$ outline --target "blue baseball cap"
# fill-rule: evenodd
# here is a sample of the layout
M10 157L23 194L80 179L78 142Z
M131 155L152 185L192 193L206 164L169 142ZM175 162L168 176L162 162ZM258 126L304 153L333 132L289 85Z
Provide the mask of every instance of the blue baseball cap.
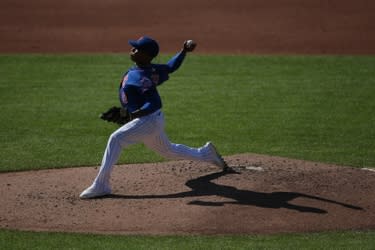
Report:
M157 56L159 52L159 46L157 42L153 39L149 37L145 36L144 36L136 40L129 40L128 43L135 48L145 52L153 58Z

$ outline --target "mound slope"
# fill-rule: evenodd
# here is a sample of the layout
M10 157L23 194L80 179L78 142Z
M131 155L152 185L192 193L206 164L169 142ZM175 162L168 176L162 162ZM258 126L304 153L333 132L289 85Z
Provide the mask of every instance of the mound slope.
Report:
M2 197L2 204L0 208L0 228L43 231L55 231L127 234L243 234L293 232L307 232L346 229L375 229L375 172L353 168L268 156L248 154L225 157L230 165L236 168L238 173L224 174L215 167L205 164L187 161L177 161L152 164L138 164L115 166L112 177L113 195L102 199L80 200L78 195L92 180L97 172L97 167L86 167L55 170L48 170L0 174L0 189Z

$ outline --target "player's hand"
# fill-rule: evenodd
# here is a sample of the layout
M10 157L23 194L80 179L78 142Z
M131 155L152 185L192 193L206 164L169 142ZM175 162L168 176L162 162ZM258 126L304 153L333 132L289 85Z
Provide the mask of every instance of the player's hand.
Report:
M183 51L187 52L191 52L196 48L197 44L197 43L192 40L186 40L183 45Z

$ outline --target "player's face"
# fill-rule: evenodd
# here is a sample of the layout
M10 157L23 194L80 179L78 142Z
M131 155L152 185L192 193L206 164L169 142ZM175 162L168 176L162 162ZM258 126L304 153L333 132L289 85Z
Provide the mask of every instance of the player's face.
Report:
M143 65L148 64L150 63L152 59L149 55L142 51L136 48L132 47L130 51L130 56L131 60L137 64Z

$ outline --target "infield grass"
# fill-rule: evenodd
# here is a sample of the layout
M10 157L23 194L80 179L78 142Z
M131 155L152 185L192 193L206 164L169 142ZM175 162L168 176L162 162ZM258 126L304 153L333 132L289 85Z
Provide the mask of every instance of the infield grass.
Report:
M158 249L183 250L200 249L204 250L213 249L293 249L297 250L306 249L325 249L329 250L338 249L342 250L345 249L366 250L374 249L375 241L375 232L345 232L279 235L263 236L147 236L122 236L79 234L43 233L21 232L4 230L0 230L0 246L4 249L20 250L23 249L38 249L42 250L59 249L79 249L83 250L88 249L118 249L132 249L141 250Z
M172 141L198 147L209 140L213 141L224 155L249 152L356 166L375 166L375 57L325 56L205 56L191 55L177 72L159 90L163 98L167 124L167 133ZM116 129L116 125L102 122L97 115L114 105L118 105L117 88L122 74L131 64L127 55L1 55L0 60L0 103L1 107L0 132L0 171L22 170L71 166L99 165L109 135ZM142 146L133 146L123 153L120 163L127 163L161 161L162 158ZM170 57L162 56L157 62L164 62Z

